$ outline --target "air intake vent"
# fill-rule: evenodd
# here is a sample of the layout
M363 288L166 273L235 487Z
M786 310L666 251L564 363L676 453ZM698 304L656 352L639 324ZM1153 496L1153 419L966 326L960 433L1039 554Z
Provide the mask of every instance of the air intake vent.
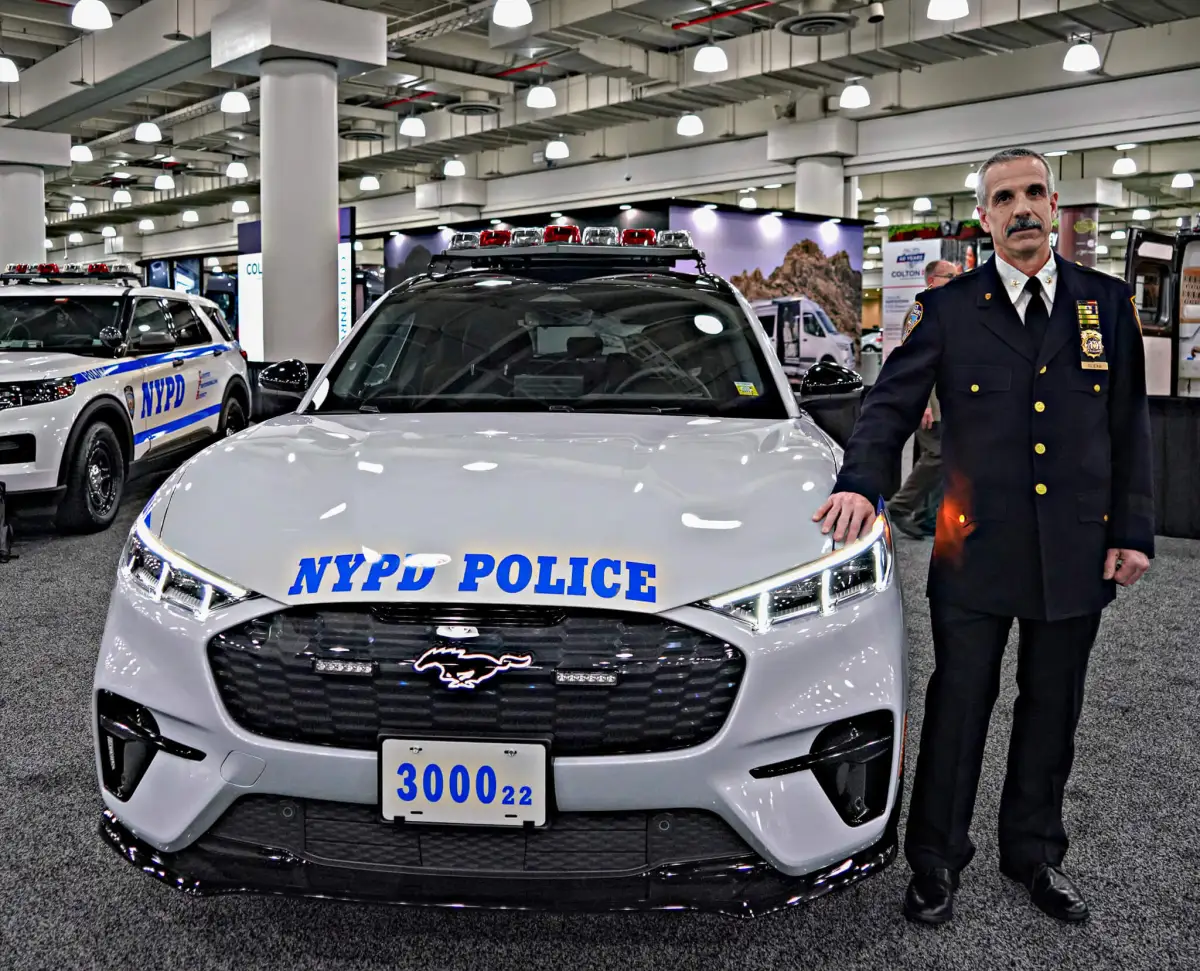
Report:
M847 11L838 11L838 0L804 0L796 5L801 12L797 15L786 19L776 24L779 30L789 35L805 37L826 36L847 32L857 25L858 17Z
M491 100L486 92L478 90L463 90L460 101L447 106L445 110L455 115L477 117L494 115L499 113L499 106Z
M340 132L340 137L345 140L364 142L376 142L384 140L385 136L376 122L368 119L354 119L349 127Z

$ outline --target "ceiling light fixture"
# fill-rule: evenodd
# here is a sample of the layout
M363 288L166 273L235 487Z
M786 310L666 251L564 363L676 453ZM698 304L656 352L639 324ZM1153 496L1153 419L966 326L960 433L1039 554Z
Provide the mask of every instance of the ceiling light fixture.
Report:
M139 222L138 227L139 231L146 232L153 231L155 227L153 220L149 219L144 219Z
M890 220L886 213L882 213L877 215L874 221L875 226L885 227L890 225Z
M728 60L724 50L712 42L698 49L693 62L693 69L699 73L720 73L728 70Z
M68 216L87 216L87 210L86 205L82 202L72 202L69 207L68 212Z
M628 211L633 207L629 204L622 204L618 207L622 211Z
M560 135L560 138L548 142L545 149L545 158L552 160L559 160L568 158L570 153L569 148L566 142L562 140Z
M426 136L426 127L422 119L413 114L402 121L399 128L399 135L411 138L422 138Z
M1058 150L1054 151L1044 152L1044 157L1060 157L1065 156L1070 153L1064 150Z
M236 160L229 163L225 173L227 178L240 180L248 178L249 173L246 164L242 161Z
M1171 184L1171 188L1176 189L1189 189L1194 187L1194 178L1190 173L1182 172L1174 176Z
M377 176L369 174L363 176L360 181L359 186L360 191L368 192L373 191L378 191L380 188L380 182Z
M16 83L19 79L19 74L15 62L6 56L0 56L0 83Z
M870 106L871 102L869 93L866 88L857 81L853 81L844 88L839 98L839 107L843 109L852 110L865 108Z
M70 160L74 163L87 163L93 161L93 154L91 150L87 145L78 144L72 146L70 150Z
M127 190L122 188L115 191L112 198L113 203L117 205L130 204L132 201L131 193Z
M538 84L528 89L526 100L526 106L531 109L550 109L556 107L557 101L554 90L543 82L539 82Z
M1119 229L1110 232L1110 238L1113 240L1124 240L1126 237L1126 231Z
M861 202L864 197L862 189L860 187L856 187L855 192L856 202Z
M250 211L250 207L248 202L244 200L237 200L232 203L231 212L237 215L248 214Z
M75 232L68 235L68 243L73 244L79 244L83 242L83 237L81 233Z
M1098 244L1095 249L1096 255L1108 255L1109 251L1107 245L1103 244Z
M763 188L769 190L777 189L782 188L782 183L771 183L763 185Z
M1133 210L1131 218L1136 221L1145 221L1152 218L1151 212L1145 208L1137 208Z
M1112 174L1119 177L1132 175L1136 173L1137 169L1136 163L1133 159L1123 155L1114 162L1112 170Z
M676 133L681 136L688 137L693 137L703 134L704 130L704 125L702 120L697 114L691 113L687 113L679 117L676 127Z
M752 195L743 195L739 200L738 205L744 209L755 209L757 206L756 198Z
M977 171L972 171L965 177L965 187L969 189L976 189L979 183L979 176Z
M1080 38L1067 49L1062 65L1063 71L1078 73L1084 73L1098 70L1101 63L1099 53L1089 40L1085 38Z
M172 175L164 173L156 177L153 188L157 191L171 191L175 189L175 182Z
M928 212L933 209L933 205L931 201L928 197L919 197L913 201L913 212Z
M183 212L181 217L183 222L188 223L195 223L199 221L199 217L197 212L193 210L188 210Z
M496 0L492 12L492 20L497 26L512 29L527 25L532 22L532 11L528 0Z
M443 174L447 177L460 177L465 176L466 172L465 166L463 162L455 157L444 162Z
M231 90L224 94L220 103L220 112L230 114L242 114L250 112L251 107L248 99L244 92L236 90Z
M951 21L964 18L970 13L967 0L930 0L927 9L927 18L934 21Z
M105 238L112 238L116 237L117 233L115 228L111 226L104 226L101 230L101 235Z
M1116 146L1116 151L1129 151L1138 147L1137 143L1123 143Z
M77 0L72 10L71 23L76 29L93 31L108 29L113 26L111 14L103 0Z
M162 135L158 126L153 122L142 122L137 125L134 135L134 139L139 142L151 144L162 141Z

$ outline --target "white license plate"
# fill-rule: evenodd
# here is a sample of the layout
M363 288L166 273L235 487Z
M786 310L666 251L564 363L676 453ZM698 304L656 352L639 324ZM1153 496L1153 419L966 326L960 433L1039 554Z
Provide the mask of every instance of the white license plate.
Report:
M500 826L546 825L549 779L547 746L541 744L494 741L453 741L418 739L384 739L380 751L381 790L381 813L384 819L438 824Z

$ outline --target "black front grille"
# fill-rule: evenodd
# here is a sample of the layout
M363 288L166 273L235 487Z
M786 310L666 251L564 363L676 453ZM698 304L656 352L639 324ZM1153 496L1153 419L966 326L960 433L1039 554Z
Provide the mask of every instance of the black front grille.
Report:
M661 752L697 745L717 734L732 707L744 670L744 655L721 639L653 616L593 611L490 607L472 611L429 605L384 605L363 607L295 608L257 619L212 637L207 651L221 697L232 717L248 731L275 739L348 748L374 749L380 734L524 735L550 738L552 754L562 756ZM434 670L415 672L412 665L430 648L457 645L478 655L532 655L531 665L502 671L471 689L448 687ZM317 659L374 662L371 677L316 673L313 662ZM615 673L617 684L559 684L558 674ZM446 626L477 628L478 636L458 641L438 634Z
M444 828L382 822L373 806L263 796L243 797L228 810L204 838L234 841L264 850L284 851L304 860L346 866L435 870L444 873L509 873L568 874L633 872L659 865L752 856L752 851L718 815L697 810L557 814L546 829Z

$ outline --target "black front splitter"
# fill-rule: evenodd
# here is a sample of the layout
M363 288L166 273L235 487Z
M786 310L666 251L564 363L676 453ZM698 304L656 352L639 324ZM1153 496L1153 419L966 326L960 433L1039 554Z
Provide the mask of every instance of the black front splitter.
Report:
M259 893L417 906L596 913L617 911L686 910L752 918L804 903L854 884L887 868L897 854L897 827L900 802L898 798L880 841L838 864L804 876L787 876L756 856L656 867L628 875L532 876L525 874L454 874L414 870L349 868L306 860L286 851L273 852L228 840L204 838L180 852L161 852L132 834L111 811L104 810L99 827L102 838L127 861L172 888L195 895Z

